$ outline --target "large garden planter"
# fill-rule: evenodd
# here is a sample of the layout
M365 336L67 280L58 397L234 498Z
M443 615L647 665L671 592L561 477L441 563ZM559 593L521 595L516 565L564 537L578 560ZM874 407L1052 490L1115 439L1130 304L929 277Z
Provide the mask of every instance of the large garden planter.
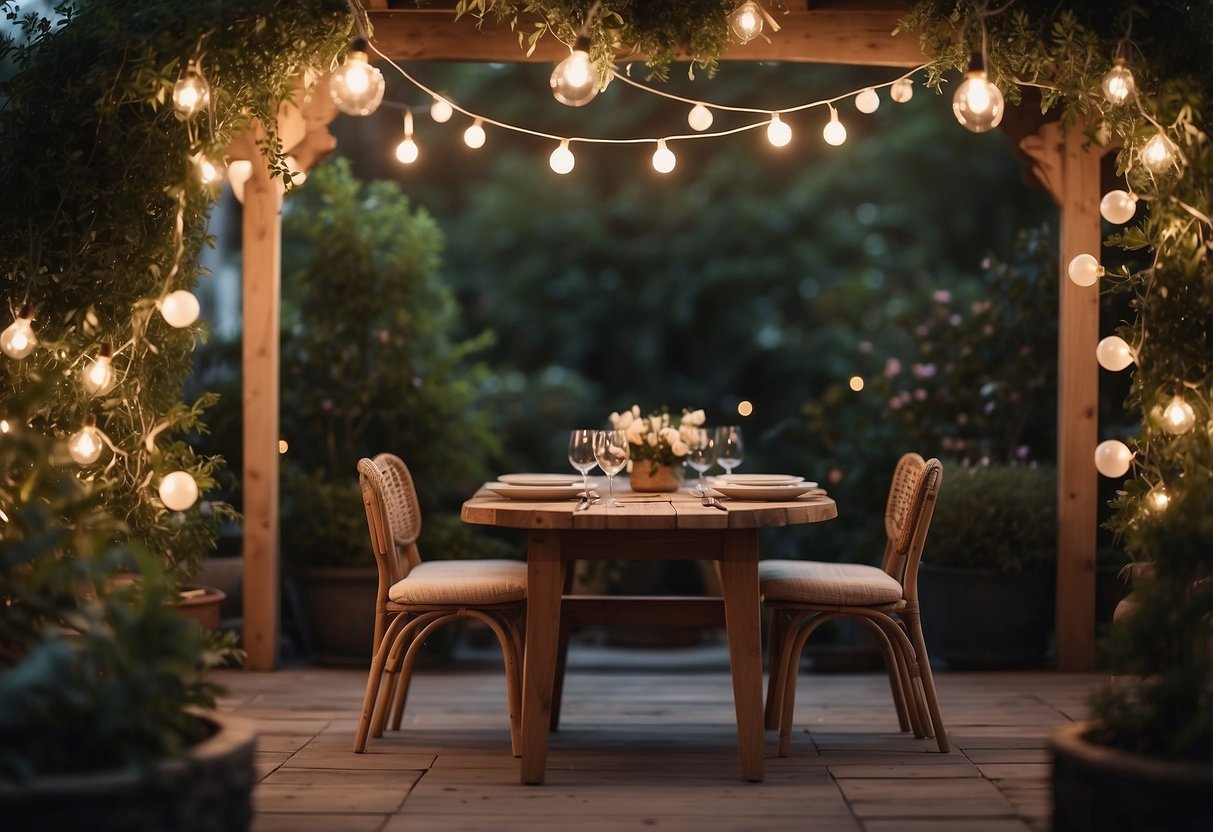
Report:
M1213 829L1213 766L1146 758L1092 742L1088 737L1092 727L1090 723L1077 723L1060 728L1051 739L1053 798L1053 832L1206 832Z
M1054 619L1054 597L1055 579L1052 573L1009 575L993 570L969 569L934 566L924 561L919 570L919 591L924 635L931 659L946 663L949 668L981 670L1039 667L1045 661Z
M105 832L129 832L133 830L171 830L175 832L224 832L249 829L252 816L251 794L254 782L253 756L255 736L250 723L213 712L200 712L199 716L213 727L213 732L181 758L166 760L153 768L149 776L134 770L115 770L41 777L22 784L0 783L0 818L5 829Z

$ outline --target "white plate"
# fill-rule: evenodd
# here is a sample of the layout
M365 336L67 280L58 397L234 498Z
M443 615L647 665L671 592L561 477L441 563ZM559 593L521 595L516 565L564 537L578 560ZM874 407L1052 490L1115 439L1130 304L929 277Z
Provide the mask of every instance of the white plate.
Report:
M758 501L782 501L793 500L810 491L818 490L816 483L803 482L772 485L746 485L721 483L713 486L714 490L732 499Z
M549 486L580 485L581 479L577 474L546 473L513 473L500 475L498 480L503 483L522 486Z
M716 477L715 481L722 484L733 485L777 485L803 483L804 477L785 474L729 474Z
M552 501L578 498L582 492L581 483L569 485L549 485L533 486L519 485L501 482L489 482L485 487L489 490L501 496L513 499L539 501Z

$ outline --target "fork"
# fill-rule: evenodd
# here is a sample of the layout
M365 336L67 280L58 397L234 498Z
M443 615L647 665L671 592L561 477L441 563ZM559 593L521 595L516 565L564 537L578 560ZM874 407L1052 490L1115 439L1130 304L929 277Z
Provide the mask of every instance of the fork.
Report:
M705 491L701 498L702 505L706 507L712 507L727 512L727 508L723 505L720 502L717 498L711 496Z

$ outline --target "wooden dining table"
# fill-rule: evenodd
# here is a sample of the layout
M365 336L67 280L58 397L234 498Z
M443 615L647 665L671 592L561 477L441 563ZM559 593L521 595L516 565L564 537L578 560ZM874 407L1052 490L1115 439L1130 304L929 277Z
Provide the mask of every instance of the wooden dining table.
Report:
M773 502L721 500L722 509L705 505L686 488L674 493L654 494L633 493L616 485L615 493L624 504L622 508L595 506L578 511L578 500L539 502L502 497L483 487L462 505L463 522L524 530L527 534L527 615L522 685L521 780L525 785L544 782L562 614L575 615L578 603L600 607L615 599L575 597L564 594L567 565L576 560L647 559L717 561L722 596L717 599L685 599L722 605L734 692L741 776L746 781L761 781L764 777L761 612L758 577L759 529L826 521L838 515L834 501L820 492L792 500ZM654 609L652 598L617 599L642 611ZM662 607L680 604L679 598L662 598L658 602Z

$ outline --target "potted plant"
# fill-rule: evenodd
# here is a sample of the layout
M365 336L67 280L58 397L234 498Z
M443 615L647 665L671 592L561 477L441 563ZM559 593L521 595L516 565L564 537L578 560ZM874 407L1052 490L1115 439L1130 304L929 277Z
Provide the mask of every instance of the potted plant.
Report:
M627 411L610 413L609 421L613 429L626 431L630 454L628 466L630 485L634 491L655 492L676 492L682 483L683 465L691 448L691 429L703 427L706 418L703 409L689 410L684 408L680 417L671 417L667 407L643 416L638 405L634 405Z
M998 465L963 467L955 464L949 471L949 484L939 495L919 575L925 635L930 655L956 669L983 669L1039 666L1044 661L1053 624L1057 526L1055 469L1046 466Z

